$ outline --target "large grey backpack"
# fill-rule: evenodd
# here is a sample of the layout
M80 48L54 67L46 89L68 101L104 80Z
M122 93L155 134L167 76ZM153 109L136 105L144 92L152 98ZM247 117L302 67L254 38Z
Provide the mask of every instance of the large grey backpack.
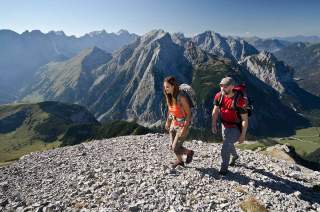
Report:
M191 110L191 121L194 120L194 119L196 115L196 107L197 109L196 100L196 95L194 90L190 85L186 84L182 84L179 86L179 90L178 101L179 101L180 96L185 96L188 100L189 105Z
M182 95L186 97L187 97L190 108L196 108L196 97L194 89L189 85L187 84L181 84L179 87L179 94L178 99L180 95Z

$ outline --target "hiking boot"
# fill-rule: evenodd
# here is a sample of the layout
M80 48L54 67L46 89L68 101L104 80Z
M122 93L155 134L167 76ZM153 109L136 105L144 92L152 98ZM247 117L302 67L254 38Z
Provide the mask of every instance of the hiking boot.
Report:
M178 161L178 160L174 162L172 166L172 169L174 169L178 166L186 167L185 166L185 165L183 161Z
M193 149L192 151L191 149L187 155L186 162L187 164L191 163L193 158L194 153Z
M228 170L220 170L219 173L219 175L221 175L225 176L228 172Z
M235 156L234 158L234 155L231 161L230 166L235 166L236 164L236 162L239 158L239 156Z

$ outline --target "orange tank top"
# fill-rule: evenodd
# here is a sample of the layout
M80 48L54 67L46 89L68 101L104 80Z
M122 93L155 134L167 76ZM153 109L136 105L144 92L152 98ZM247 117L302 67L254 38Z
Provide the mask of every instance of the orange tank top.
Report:
M171 106L169 106L169 113L174 116L173 122L173 126L178 126L183 127L185 123L185 117L186 117L185 113L179 104L174 104Z
M185 114L183 110L179 104L174 104L171 106L169 106L169 112L176 118L184 118L185 116Z

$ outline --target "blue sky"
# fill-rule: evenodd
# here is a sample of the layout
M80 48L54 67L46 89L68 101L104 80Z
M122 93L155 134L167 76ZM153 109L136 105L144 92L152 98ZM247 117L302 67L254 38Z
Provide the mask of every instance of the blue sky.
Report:
M320 35L320 0L307 0L303 1L293 0L103 0L30 0L26 1L10 0L0 0L0 29L10 29L20 33L26 30L39 29L44 32L52 30L63 30L66 34L79 36L91 31L104 29L108 32L115 32L121 29L126 29L131 32L142 34L153 29L163 29L170 32L182 32L188 35L193 35L208 30L212 30L227 35L250 36L270 37L275 36L308 35Z

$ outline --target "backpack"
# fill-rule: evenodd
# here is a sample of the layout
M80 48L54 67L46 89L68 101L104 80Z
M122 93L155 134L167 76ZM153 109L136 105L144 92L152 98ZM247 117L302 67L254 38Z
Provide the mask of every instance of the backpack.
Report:
M189 85L187 84L181 84L179 87L179 92L178 97L179 99L179 96L183 96L187 97L188 102L191 109L194 108L196 108L196 101L195 99L196 97L194 89Z
M178 102L181 96L185 96L187 99L191 112L191 120L195 120L194 119L196 112L196 95L194 90L190 85L186 84L181 84L179 87L179 93L177 97Z
M236 86L235 86L233 90L235 93L232 104L232 109L236 111L237 113L238 119L241 120L241 115L240 117L239 111L237 106L237 102L241 96L246 102L246 109L248 113L248 117L250 117L252 114L254 110L253 104L253 100L247 96L246 88L245 84L241 84ZM224 95L225 94L220 93L220 95L218 103L219 108L223 107L222 106L222 102ZM241 132L241 126L240 122L236 122L238 123L228 123L231 124L236 124L240 130Z

